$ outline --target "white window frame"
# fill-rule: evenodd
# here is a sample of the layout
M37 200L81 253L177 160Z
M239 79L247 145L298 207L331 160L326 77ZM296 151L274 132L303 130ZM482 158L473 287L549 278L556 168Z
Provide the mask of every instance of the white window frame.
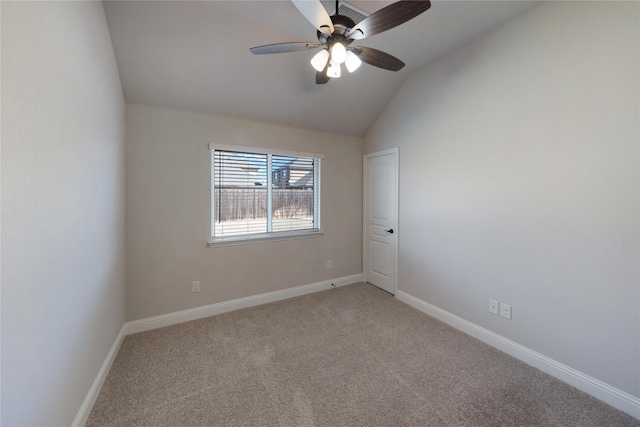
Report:
M211 227L210 231L211 237L208 243L208 247L213 247L257 243L278 240L284 240L322 236L320 209L321 200L321 163L324 158L323 154L271 149L210 143L209 147L211 160ZM216 150L268 155L268 168L271 169L271 155L312 158L317 160L317 167L314 167L314 224L316 228L311 229L276 232L271 232L271 198L267 197L267 221L268 231L264 233L220 238L214 236L215 224L215 168L214 155ZM267 173L267 184L270 189L272 180L271 173Z

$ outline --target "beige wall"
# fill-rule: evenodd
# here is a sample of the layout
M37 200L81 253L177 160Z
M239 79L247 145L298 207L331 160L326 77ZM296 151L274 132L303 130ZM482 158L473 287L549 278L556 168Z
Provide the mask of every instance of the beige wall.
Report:
M260 123L136 105L127 105L127 186L126 219L127 281L126 316L129 321L253 295L360 273L362 269L361 241L362 191L362 139L327 134ZM321 191L321 219L324 236L302 239L213 248L206 247L210 236L210 160L209 143L230 144L319 153L323 153ZM201 292L192 294L190 283L195 280L201 281ZM333 260L333 269L326 269L327 259Z
M2 362L2 416L0 423L4 426L47 426L71 424L124 322L124 170L125 106L108 30L101 2L2 2L1 6L2 116L2 257Z
M399 289L636 396L640 396L639 159L640 76L639 67L639 4L635 2L548 2L409 77L369 133L364 146L367 153L399 145L400 151ZM489 297L512 305L513 320L509 321L487 312Z

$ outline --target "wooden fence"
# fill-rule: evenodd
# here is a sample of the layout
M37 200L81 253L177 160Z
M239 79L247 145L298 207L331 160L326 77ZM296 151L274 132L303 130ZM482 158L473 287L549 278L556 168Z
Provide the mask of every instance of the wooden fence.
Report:
M267 200L267 188L263 187L247 188L223 188L215 188L215 217L217 222L221 222L248 219L266 218ZM313 188L294 188L290 189L272 189L272 209L274 218L294 218L300 216L313 216L314 205Z

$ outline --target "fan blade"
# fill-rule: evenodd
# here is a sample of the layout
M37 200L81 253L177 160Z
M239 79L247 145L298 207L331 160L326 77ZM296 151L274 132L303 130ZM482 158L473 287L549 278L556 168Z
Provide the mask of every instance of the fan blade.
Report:
M323 46L319 43L313 42L291 42L287 43L282 43L272 44L254 47L250 48L250 51L254 54L268 54L283 53L307 50L314 49Z
M316 29L325 34L330 35L333 33L334 29L333 24L329 15L320 0L292 0L293 3L302 14Z
M326 76L326 72L317 72L316 75L316 84L320 85L322 84L326 84L330 79L330 78Z
M323 71L318 71L316 74L316 84L320 85L321 84L326 84L330 79L331 78L327 76L327 72L329 65L329 61L327 61L327 63L324 68Z
M349 38L359 40L382 32L391 29L408 21L419 15L429 9L431 5L430 0L400 0L372 14L363 20L354 27L346 37Z
M379 50L367 47L354 47L350 50L357 55L363 62L381 68L392 71L398 71L404 67L405 63L393 56L389 54Z

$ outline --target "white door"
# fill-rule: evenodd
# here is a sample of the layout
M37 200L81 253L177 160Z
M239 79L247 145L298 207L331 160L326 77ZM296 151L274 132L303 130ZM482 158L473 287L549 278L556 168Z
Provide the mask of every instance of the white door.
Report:
M364 227L363 234L364 246L363 250L364 262L363 269L366 281L394 295L397 290L397 258L398 236L397 224L398 210L398 148L365 155L363 167L364 171L364 192L363 221Z

